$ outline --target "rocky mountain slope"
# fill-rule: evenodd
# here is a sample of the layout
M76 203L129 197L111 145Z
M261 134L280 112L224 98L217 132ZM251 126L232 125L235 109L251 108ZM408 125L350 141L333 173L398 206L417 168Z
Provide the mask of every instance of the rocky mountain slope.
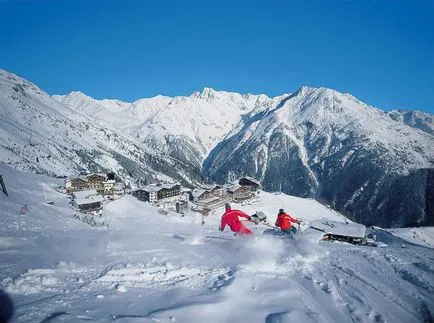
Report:
M358 222L388 226L398 226L434 223L432 198L433 190L434 138L430 132L433 126L432 117L426 114L395 112L386 113L363 103L352 96L328 89L303 87L297 92L281 101L277 106L262 110L255 110L246 115L234 131L214 149L204 163L204 174L209 178L223 182L242 173L259 179L267 191L281 191L292 195L317 198L337 209Z
M203 161L209 153L240 120L243 115L258 107L274 105L280 98L271 99L264 95L241 94L214 90L209 88L204 88L202 92L195 92L190 96L169 97L159 96L147 99L141 99L132 103L128 103L115 100L96 100L81 93L74 92L64 96L53 96L54 99L103 123L111 125L129 135L146 146L156 150L162 150L164 153L196 168L200 168Z
M352 219L367 224L394 226L434 224L433 178L434 158L434 123L432 114L399 110L386 112L367 105L350 95L324 88L319 89L303 87L294 94L269 98L264 95L245 95L206 88L189 96L169 97L159 96L130 103L114 100L97 100L77 91L67 95L50 97L36 86L12 74L2 71L0 77L1 148L0 160L17 168L58 175L68 174L84 169L95 171L112 170L135 181L145 182L157 179L174 179L189 185L205 181L225 182L242 175L248 175L259 179L267 191L281 191L296 196L316 198L344 213Z
M114 171L133 185L158 180L177 180L184 183L191 183L200 181L200 169L164 154L164 152L145 146L130 136L112 127L98 124L95 120L53 99L35 85L11 73L0 70L0 161L19 169L59 176L72 175L82 171Z

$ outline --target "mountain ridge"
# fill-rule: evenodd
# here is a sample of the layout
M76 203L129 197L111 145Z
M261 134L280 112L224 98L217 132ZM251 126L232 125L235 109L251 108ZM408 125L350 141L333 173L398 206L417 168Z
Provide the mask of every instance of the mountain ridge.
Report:
M3 161L20 167L22 162L35 171L49 172L55 165L62 164L63 172L75 170L113 168L131 181L139 175L142 183L160 178L175 179L190 185L210 180L223 183L239 176L248 175L258 179L269 192L279 190L297 196L318 198L351 218L367 224L378 223L387 226L431 223L433 216L429 196L434 156L432 150L434 122L432 115L413 111L384 111L366 104L349 94L326 88L315 88L303 86L293 93L270 98L265 95L245 94L215 90L207 87L188 96L165 97L159 96L128 103L117 100L97 100L77 91L67 96L50 96L33 84L5 71L0 71L1 111L17 122L23 118L36 134L35 124L51 135L44 139L44 156L50 155L53 146L68 153L75 163L62 161L61 153L54 154L54 162L34 162L40 152L29 144L29 135L19 136L15 128L3 122L3 132L7 140L0 141ZM395 197L387 196L387 191L415 206L410 216L388 214ZM63 116L55 121L48 111L58 111ZM413 194L405 184L418 183ZM79 142L80 152L70 148L75 141ZM20 143L27 147L23 150L17 149ZM14 128L15 137L8 136ZM363 218L361 211L370 215Z

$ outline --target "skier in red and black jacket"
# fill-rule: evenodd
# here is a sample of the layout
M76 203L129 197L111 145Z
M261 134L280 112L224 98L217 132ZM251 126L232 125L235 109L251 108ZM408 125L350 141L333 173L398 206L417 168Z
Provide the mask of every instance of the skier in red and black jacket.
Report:
M251 217L245 213L239 210L232 210L230 204L226 203L225 206L225 212L222 216L221 220L221 224L219 228L220 232L224 230L226 225L228 225L232 231L239 235L251 235L254 233L244 225L239 219L239 217L243 217L251 221Z
M289 214L285 213L283 209L280 209L275 223L275 226L281 228L282 232L287 232L287 233L291 232L295 233L296 232L296 228L293 224L295 223L300 224L300 221L299 221L291 216Z

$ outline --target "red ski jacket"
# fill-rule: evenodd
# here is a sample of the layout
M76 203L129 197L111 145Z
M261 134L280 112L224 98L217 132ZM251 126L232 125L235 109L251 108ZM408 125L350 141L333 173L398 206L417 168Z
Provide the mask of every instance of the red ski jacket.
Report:
M245 227L241 222L238 217L243 217L248 219L251 217L245 213L239 210L235 210L227 209L226 210L221 219L221 230L223 231L226 225L230 227L233 232L242 233L247 229L247 231L251 231Z
M289 229L292 225L292 223L298 223L298 221L296 219L289 215L285 213L282 213L278 215L278 216L275 223L275 226L280 227L282 231L285 231Z

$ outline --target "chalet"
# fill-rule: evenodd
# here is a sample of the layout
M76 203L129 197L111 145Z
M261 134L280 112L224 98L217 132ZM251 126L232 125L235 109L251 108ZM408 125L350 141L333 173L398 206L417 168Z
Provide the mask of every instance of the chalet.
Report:
M75 209L83 213L92 215L97 216L101 216L102 214L103 204L104 198L98 194L96 190L86 190L84 191L78 191L73 193L72 196L71 206Z
M198 206L205 207L211 209L215 208L224 204L230 200L230 197L225 188L221 186L217 185L213 185L206 188L196 189L193 192L194 201Z
M222 197L226 195L226 190L222 187L218 185L214 185L206 188L194 189L193 194L194 201L198 201L207 199L215 197Z
M100 190L101 194L107 195L112 194L113 194L113 189L116 183L115 180L107 180L102 182L102 188Z
M121 183L116 183L113 187L113 195L116 196L121 196L125 194L125 189L123 184Z
M205 189L201 188L195 188L192 193L193 197L193 201L196 202L201 201L199 200L205 199L207 195L207 191Z
M250 191L256 191L260 189L261 187L260 182L257 180L253 178L249 177L242 177L238 179L238 184L244 188Z
M83 190L89 187L87 185L87 181L84 177L80 176L80 177L73 178L69 178L65 180L65 186L67 193L71 193L71 192Z
M227 189L227 191L234 202L238 202L241 201L246 200L254 196L254 193L250 190L244 187L245 186L237 185L237 184Z
M87 188L93 188L100 189L102 190L104 186L103 184L107 179L106 175L102 174L101 174L91 173L93 174L86 175L85 178L87 182Z
M94 189L90 189L88 190L84 190L73 192L71 196L72 200L86 198L91 196L98 195L98 192Z
M322 240L335 240L358 244L362 243L366 243L366 228L364 225L353 222L343 222L335 221L324 219L318 219L310 222L310 227L316 230L324 232Z
M162 200L173 200L178 199L181 195L181 186L178 184L152 184L140 189L134 190L131 194L140 200L152 203L157 203Z
M75 177L67 178L65 181L65 188L67 193L71 193L77 191L88 189L96 189L102 194L112 194L112 189L115 184L115 180L106 179L108 178L103 174L98 174L92 173L94 174L82 175Z

